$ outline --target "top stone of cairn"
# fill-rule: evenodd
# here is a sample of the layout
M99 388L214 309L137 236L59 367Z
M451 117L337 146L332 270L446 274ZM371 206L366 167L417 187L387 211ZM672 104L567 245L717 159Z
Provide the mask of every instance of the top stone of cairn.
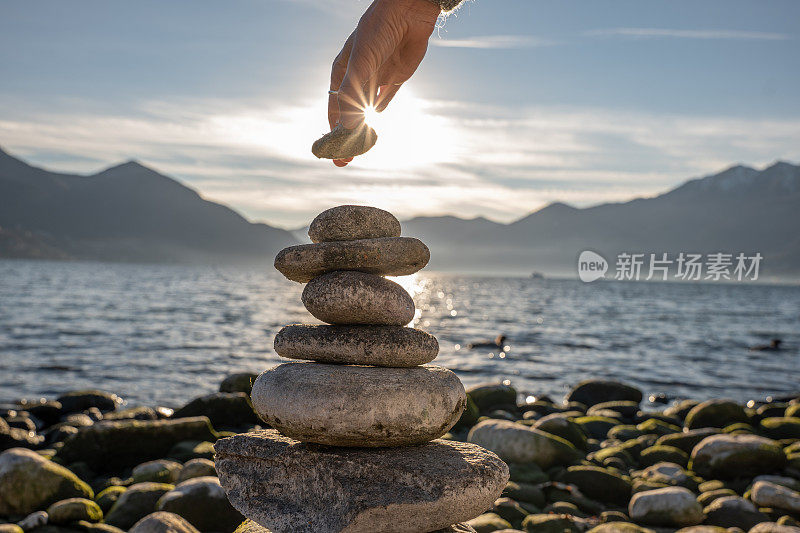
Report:
M342 205L322 212L310 224L308 234L313 243L336 241L343 241L389 237L397 237L401 235L401 226L397 218L387 211L373 207L352 205Z

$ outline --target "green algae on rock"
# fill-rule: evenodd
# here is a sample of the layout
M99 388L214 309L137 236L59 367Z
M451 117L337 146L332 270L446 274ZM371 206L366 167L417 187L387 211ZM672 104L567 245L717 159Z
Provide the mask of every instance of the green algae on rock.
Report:
M94 495L91 488L68 469L49 460L30 450L15 447L0 454L0 515L25 515L37 510L43 509L55 502L75 497L92 499Z
M317 158L326 159L345 159L362 155L371 149L377 141L378 136L374 129L364 123L353 129L347 129L340 122L330 131L314 142L312 146L312 152Z
M85 462L92 468L101 471L110 471L136 465L145 461L163 458L176 443L188 440L202 441L209 440L216 440L217 436L206 416L166 420L150 421L130 420L103 422L84 428L66 439L62 448L57 452L56 457L66 463Z

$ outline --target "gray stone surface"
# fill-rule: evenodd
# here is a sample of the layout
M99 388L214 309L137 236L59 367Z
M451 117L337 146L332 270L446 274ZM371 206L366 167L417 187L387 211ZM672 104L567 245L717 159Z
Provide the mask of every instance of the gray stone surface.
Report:
M396 276L413 274L423 268L430 260L430 253L426 245L417 239L405 237L380 238L298 245L286 248L279 252L274 262L275 268L290 280L304 283L327 272L338 270L353 270L372 274Z
M751 490L751 500L757 505L761 507L776 508L788 511L793 514L800 515L800 493L789 488L767 481L757 481L753 486Z
M321 242L342 241L388 237L399 237L401 233L401 226L396 217L387 211L375 207L354 205L343 205L328 209L319 214L310 224L308 234L312 242L317 243Z
M376 275L350 271L335 271L316 278L307 284L302 294L302 301L308 311L316 318L329 324L364 325L385 325L402 326L407 324L413 319L415 308L413 300L406 290L399 284Z
M221 439L216 444L216 462L221 482L232 504L243 514L275 533L427 533L473 518L489 508L501 493L508 479L508 467L493 453L471 444L439 440L419 446L378 449L334 448L302 443L281 435L276 430L264 430Z
M374 129L364 123L352 129L347 129L340 122L330 131L314 142L312 146L312 152L317 158L332 159L345 159L358 156L370 150L376 144L378 136Z
M469 431L468 441L484 447L498 454L503 460L518 463L534 462L542 468L548 468L555 465L568 464L582 456L573 445L564 439L524 425L505 420L491 419L480 422Z
M721 434L707 437L694 447L692 452L689 468L698 474L708 479L718 478L725 479L771 473L780 469L786 461L782 448L776 441L755 435L737 434Z
M412 367L431 362L438 354L439 346L435 337L418 329L396 326L372 326L364 325L348 326L302 325L297 324L287 326L280 330L274 339L274 349L280 356L291 359L311 360L326 363L368 365L394 367Z
M704 518L703 511L694 494L686 488L680 487L667 487L634 494L629 503L629 515L634 522L649 525L671 527L686 527L700 524Z
M465 406L466 396L463 386L455 374L441 367L389 368L335 365L316 363L294 362L280 365L261 374L254 384L252 398L256 410L265 421L285 435L301 441L332 445L372 447L417 444L442 436L456 423Z

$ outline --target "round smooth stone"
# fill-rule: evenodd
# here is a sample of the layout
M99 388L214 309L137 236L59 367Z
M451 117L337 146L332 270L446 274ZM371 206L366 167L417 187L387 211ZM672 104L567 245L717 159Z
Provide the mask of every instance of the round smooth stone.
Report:
M316 318L329 324L372 325L383 325L402 326L409 323L413 319L415 308L412 297L399 284L376 275L350 271L336 271L317 277L307 284L302 294L302 301L307 310Z
M343 205L321 212L310 224L308 234L313 243L336 241L344 241L388 237L399 237L401 233L401 226L396 217L387 211L369 206Z
M215 443L216 463L221 483L234 507L259 524L277 533L300 532L331 533L368 533L383 532L424 533L441 530L450 531L448 525L469 520L490 509L505 487L509 477L508 466L493 453L477 446L461 442L437 440L418 446L386 448L356 449L305 444L281 435L276 430L262 430L220 439ZM466 532L473 529L461 527L451 531Z
M430 252L426 245L417 239L406 237L386 237L348 241L324 242L294 246L283 249L276 257L274 265L284 276L293 281L305 283L325 273L338 270L356 271L380 275L397 276L413 274L426 266L430 258Z
M292 362L282 364L261 374L254 384L251 396L254 408L261 418L284 435L300 441L337 446L360 447L384 447L420 444L442 436L457 422L466 404L466 393L458 377L449 370L434 366L407 368L390 368L337 365L303 362Z
M397 326L347 326L303 325L297 324L283 327L275 337L274 344L275 351L283 358L309 360L326 363L394 367L412 367L431 362L438 354L439 346L435 337L421 330Z

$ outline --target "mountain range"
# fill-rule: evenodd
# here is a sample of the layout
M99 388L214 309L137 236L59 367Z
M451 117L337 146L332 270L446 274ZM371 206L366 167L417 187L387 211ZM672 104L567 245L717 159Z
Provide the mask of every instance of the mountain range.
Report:
M135 161L131 161L88 176L50 172L29 165L0 149L0 257L103 260L145 262L203 262L264 261L285 246L297 243L288 231L263 224L254 224L226 206L205 200L194 190Z
M762 253L762 277L800 280L800 166L778 162L761 170L739 165L710 176L694 179L658 196L581 208L555 202L507 225L481 218L465 219L454 216L417 217L403 222L403 234L421 238L432 250L431 270L479 273L514 274L535 272L574 277L579 252L591 249L612 261L618 253ZM160 262L201 262L270 261L279 249L303 240L300 234L262 224L252 223L226 206L204 200L197 192L133 160L89 176L50 172L30 165L0 150L0 257Z

